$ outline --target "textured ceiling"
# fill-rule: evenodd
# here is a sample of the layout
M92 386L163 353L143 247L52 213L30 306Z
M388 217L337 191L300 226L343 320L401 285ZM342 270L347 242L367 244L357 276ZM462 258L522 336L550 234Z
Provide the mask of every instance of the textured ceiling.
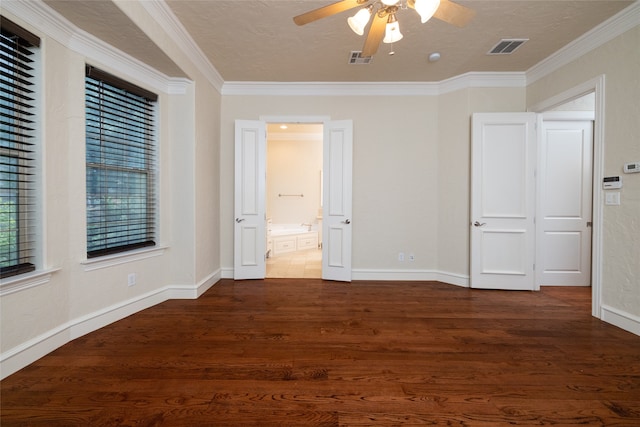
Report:
M111 0L44 0L44 2L65 17L79 28L95 36L146 64L171 77L186 77L183 71L157 46L136 26L129 19Z
M462 0L456 2L472 9L477 13L469 25L462 29L435 19L421 25L418 15L412 9L402 10L397 15L405 38L393 45L394 55L389 55L390 46L383 43L370 65L348 65L351 50L361 50L365 38L355 35L345 22L357 9L341 13L300 27L294 24L293 17L309 10L330 4L332 0L273 0L251 1L187 0L164 0L225 81L326 82L384 81L391 82L439 81L468 72L525 71L628 6L633 1L611 0L546 1L504 0L500 1ZM80 27L171 76L183 76L182 71L174 64L109 0L46 0L50 5ZM485 54L502 38L525 38L530 40L511 55L501 56ZM438 51L442 59L434 64L427 60L428 54Z

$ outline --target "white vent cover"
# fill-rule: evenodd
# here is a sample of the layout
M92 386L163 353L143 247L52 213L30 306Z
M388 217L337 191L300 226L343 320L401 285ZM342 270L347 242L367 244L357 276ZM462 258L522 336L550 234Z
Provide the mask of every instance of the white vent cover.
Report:
M499 55L510 54L512 53L529 39L502 39L486 54L491 55Z
M351 51L348 64L369 64L372 62L373 58L372 56L368 56L364 57L361 54L363 53L360 51Z

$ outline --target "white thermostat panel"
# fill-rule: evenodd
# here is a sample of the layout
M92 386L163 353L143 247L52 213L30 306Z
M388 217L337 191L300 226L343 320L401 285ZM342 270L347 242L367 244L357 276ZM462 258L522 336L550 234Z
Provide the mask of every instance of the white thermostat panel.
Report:
M626 163L623 169L625 174L626 173L635 173L640 172L640 162L634 162L630 163Z
M620 177L621 176L612 176L610 177L604 177L603 180L603 189L607 190L608 189L618 189L622 187L622 181Z

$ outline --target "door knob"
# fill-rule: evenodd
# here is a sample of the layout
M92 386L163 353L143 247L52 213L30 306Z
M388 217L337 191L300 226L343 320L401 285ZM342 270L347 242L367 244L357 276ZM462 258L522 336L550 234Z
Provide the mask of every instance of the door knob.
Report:
M348 225L352 222L348 219L347 219L343 221L341 222Z
M235 219L236 223L239 223L245 220L244 218L237 218Z
M473 225L476 227L481 227L487 224L485 223L481 223L477 221L475 221Z

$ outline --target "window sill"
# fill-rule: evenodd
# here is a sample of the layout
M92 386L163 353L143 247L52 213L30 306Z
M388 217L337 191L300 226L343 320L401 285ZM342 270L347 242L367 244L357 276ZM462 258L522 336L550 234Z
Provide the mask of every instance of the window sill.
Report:
M84 271L92 271L104 268L112 267L117 265L124 264L149 258L163 255L168 246L155 246L155 247L120 253L119 254L109 255L97 258L88 259L81 262L84 267Z
M48 283L53 273L61 269L58 268L49 269L36 271L17 276L7 279L3 279L0 285L0 296L4 296L10 294Z

